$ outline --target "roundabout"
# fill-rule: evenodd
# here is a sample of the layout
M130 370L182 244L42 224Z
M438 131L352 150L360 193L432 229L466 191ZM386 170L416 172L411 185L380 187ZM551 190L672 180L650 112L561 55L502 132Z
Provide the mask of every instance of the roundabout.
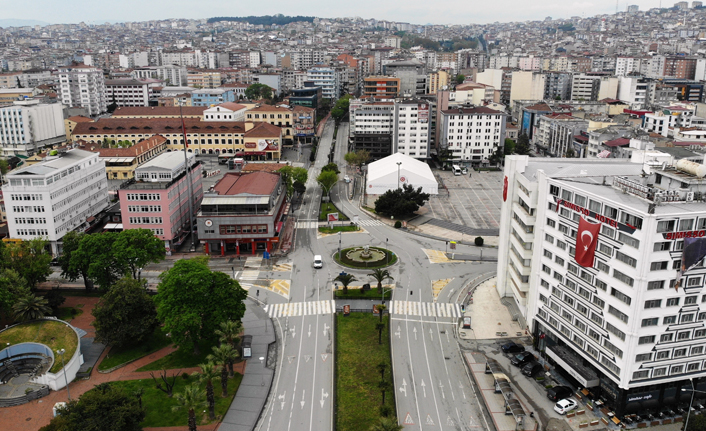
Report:
M389 250L381 247L371 247L367 246L358 246L341 249L340 253L334 253L333 257L336 262L342 266L354 269L368 269L385 268L393 265L397 262L398 258L396 254Z

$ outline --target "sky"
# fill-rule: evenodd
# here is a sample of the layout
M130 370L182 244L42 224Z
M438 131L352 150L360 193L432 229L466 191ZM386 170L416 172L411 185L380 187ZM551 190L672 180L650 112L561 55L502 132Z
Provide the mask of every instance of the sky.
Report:
M200 19L221 16L256 16L277 14L314 16L331 18L356 16L417 24L479 24L543 19L548 16L555 18L567 18L573 16L590 17L595 15L615 13L617 3L613 0L541 0L537 1L519 0L446 0L441 2L425 0L359 0L347 2L328 0L268 0L266 9L258 2L231 0L123 0L116 1L96 0L0 0L0 18L11 19L37 20L49 23L94 23L140 21L180 18ZM619 0L619 10L624 11L627 5L637 4L642 11L661 6L671 7L676 0L635 0L629 1Z

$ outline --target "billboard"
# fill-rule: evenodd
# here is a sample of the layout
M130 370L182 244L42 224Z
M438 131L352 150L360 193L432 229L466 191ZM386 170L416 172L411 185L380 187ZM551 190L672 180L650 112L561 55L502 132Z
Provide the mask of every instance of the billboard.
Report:
M420 103L419 105L418 103L418 122L421 123L428 123L429 121L429 104L424 103Z
M257 145L258 150L260 151L264 151L269 148L271 151L274 147L275 151L277 148L277 141L268 139L259 139Z

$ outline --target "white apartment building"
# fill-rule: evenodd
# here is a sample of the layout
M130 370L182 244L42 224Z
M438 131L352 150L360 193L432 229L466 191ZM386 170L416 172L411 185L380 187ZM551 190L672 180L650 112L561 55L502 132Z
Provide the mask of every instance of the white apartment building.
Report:
M706 166L682 160L665 167L619 160L551 159L510 156L506 158L504 200L501 211L497 288L501 297L512 297L534 338L536 346L576 385L586 388L605 401L606 406L620 418L627 414L683 405L682 388L692 389L690 378L697 390L706 390L706 320L703 257L694 267L679 275L686 238L703 238L706 234L706 187L702 184ZM592 266L580 266L575 259L576 247L596 249ZM600 225L594 238L578 226L581 218Z
M175 65L167 65L163 66L153 66L136 69L131 72L134 79L145 79L149 78L158 79L164 81L166 86L186 86L188 83L188 73L186 67Z
M64 105L71 107L79 106L85 108L90 116L95 116L105 112L107 108L105 82L102 70L97 68L82 65L59 68L55 73L59 79L59 97Z
M367 101L358 99L349 101L349 141L355 150L365 150L369 152L372 160L377 160L393 154L392 138L395 128L395 103L391 101Z
M643 59L638 57L616 57L615 76L622 77L627 76L630 74L639 74L643 67ZM647 63L647 59L644 59L644 62Z
M433 107L429 101L423 100L408 99L395 101L394 120L393 145L393 153L401 153L413 158L422 159L428 158L430 153L431 139L431 119L433 111Z
M340 92L340 82L339 84L338 74L335 69L324 67L317 67L307 70L307 81L314 81L314 85L322 88L322 97L334 100L338 99Z
M37 100L15 101L11 106L0 108L0 154L5 157L16 155L29 156L39 153L43 148L53 146L64 142L66 138L65 133L62 105L58 103L50 104L42 104Z
M48 156L45 161L8 173L7 182L2 188L7 212L9 234L11 238L27 240L40 237L48 238L55 256L61 252L61 238L68 232L74 230L85 230L89 225L90 219L105 209L109 202L105 165L97 153L74 149L54 156Z
M675 128L683 128L691 126L691 121L695 113L695 105L685 104L676 104L656 111L645 114L643 122L643 129L649 132L657 133L665 137L674 136Z
M440 111L440 116L437 120L437 126L440 130L438 147L443 148L448 148L452 155L454 161L459 161L476 165L489 163L490 156L498 149L502 150L504 146L506 120L507 114L483 106L469 106Z
M106 91L106 96L109 104L115 103L119 106L133 107L134 106L149 106L149 102L153 97L153 87L160 83L159 81L146 81L134 79L110 79L105 81Z

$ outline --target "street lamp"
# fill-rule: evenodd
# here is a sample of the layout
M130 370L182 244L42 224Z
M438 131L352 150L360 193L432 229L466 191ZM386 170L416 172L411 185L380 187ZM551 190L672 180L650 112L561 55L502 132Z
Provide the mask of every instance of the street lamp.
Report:
M340 231L338 232L339 242L338 258L340 261L341 255L342 234L342 232Z
M60 349L56 352L61 356L62 364L62 368L64 372L65 381L67 390L68 398L69 402L71 400L70 395L69 386L66 374L67 371L66 371L64 363L64 359L65 349Z
M706 393L706 392L702 391L694 390L693 379L689 378L692 389L686 389L682 388L681 391L684 392L692 391L692 394L688 410L687 415L686 421L684 425L684 431L688 430L688 424L694 398L695 393L697 392L702 393Z
M382 305L385 305L385 295L386 291L391 291L394 289L392 288L388 288L382 287Z
M398 167L398 191L400 188L400 167L402 163L403 162L399 161L396 163Z
M388 238L386 238L386 244L385 248L386 258L386 265L389 265L389 257L388 242ZM384 302L384 296L383 298L383 304Z

